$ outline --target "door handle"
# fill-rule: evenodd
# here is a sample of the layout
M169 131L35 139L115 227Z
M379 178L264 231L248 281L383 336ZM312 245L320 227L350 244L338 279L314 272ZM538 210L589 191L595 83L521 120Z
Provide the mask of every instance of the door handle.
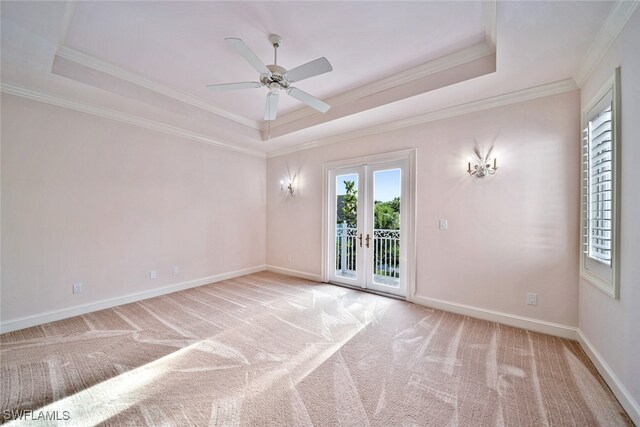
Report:
M368 233L366 236L366 247L369 248L369 245L370 237Z
M359 246L362 247L362 234L360 234L358 238L359 240Z

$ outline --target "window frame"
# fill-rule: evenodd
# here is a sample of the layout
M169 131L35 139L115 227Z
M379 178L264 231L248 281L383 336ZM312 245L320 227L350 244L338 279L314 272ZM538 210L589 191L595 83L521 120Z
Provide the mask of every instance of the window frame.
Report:
M601 290L614 299L619 299L620 245L620 181L621 163L620 150L621 144L620 119L621 115L620 102L620 67L618 67L612 75L582 111L581 141L580 160L581 164L580 225L581 236L580 241L580 276L588 282ZM586 189L591 190L591 186L588 182L590 171L589 163L585 165L585 138L584 133L588 126L594 110L610 92L612 96L611 109L612 118L611 157L612 178L611 187L612 198L611 203L612 214L611 219L611 261L609 266L589 256L587 247L589 230L588 225L591 206L587 196ZM586 155L590 155L588 147Z

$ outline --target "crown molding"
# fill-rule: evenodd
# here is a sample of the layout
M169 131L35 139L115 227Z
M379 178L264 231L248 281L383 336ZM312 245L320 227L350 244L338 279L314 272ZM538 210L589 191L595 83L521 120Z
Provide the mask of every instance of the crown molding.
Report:
M0 84L1 92L61 107L105 118L206 144L263 158L271 158L370 135L388 132L461 115L562 93L579 89L576 84L571 78L561 81L496 96L418 115L411 117L353 131L326 138L315 140L278 150L265 153L261 151L231 144L197 133L180 128L117 111L89 105L4 82Z
M457 51L451 54L432 60L420 65L378 80L371 83L346 92L325 100L333 107L350 103L362 98L405 84L424 78L428 76L463 64L477 60L486 56L495 54L495 50L486 41ZM307 106L276 119L271 125L272 130L281 126L319 113ZM267 124L263 124L263 132Z
M9 83L3 82L0 85L0 92L32 100L105 118L128 124L201 143L212 145L225 149L265 158L265 153L261 151L224 142L202 134L197 133L184 129L125 113L100 107L93 106L57 96L34 90L29 89Z
M74 16L77 3L77 0L68 0L65 5L65 11L62 26L60 31L60 35L58 45L59 48L63 46L66 41L69 29L73 16Z
M586 55L574 75L574 79L580 88L583 86L596 67L601 61L630 18L640 5L640 1L636 0L621 0L615 4L589 48Z
M254 129L260 130L262 126L260 122L251 120L225 110L221 108L153 81L87 54L65 46L61 46L55 54L60 57L92 69L118 78L156 92L166 96L212 113Z
M516 91L458 105L406 118L329 137L300 144L295 146L273 151L267 153L267 158L277 157L301 151L367 136L388 132L470 113L554 95L579 89L572 78L522 90Z
M483 12L485 23L485 40L487 44L495 50L496 46L497 30L497 0L483 0Z

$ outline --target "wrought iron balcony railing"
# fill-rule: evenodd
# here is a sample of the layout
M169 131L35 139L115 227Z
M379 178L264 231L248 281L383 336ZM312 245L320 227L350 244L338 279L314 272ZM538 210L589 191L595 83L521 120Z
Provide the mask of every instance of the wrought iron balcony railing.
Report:
M399 278L400 272L400 230L380 229L374 229L373 238L371 245L373 252L373 267L375 275L388 278ZM355 276L356 268L356 256L359 243L357 239L357 229L348 227L343 223L336 226L336 270L347 276Z

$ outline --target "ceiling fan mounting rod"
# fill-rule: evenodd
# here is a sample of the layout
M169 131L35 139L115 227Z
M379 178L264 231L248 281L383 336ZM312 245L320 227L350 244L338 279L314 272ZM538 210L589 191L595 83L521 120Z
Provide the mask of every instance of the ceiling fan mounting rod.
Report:
M283 40L279 35L275 34L271 34L269 37L269 40L274 48L274 65L277 65L277 51L278 47L282 44Z

